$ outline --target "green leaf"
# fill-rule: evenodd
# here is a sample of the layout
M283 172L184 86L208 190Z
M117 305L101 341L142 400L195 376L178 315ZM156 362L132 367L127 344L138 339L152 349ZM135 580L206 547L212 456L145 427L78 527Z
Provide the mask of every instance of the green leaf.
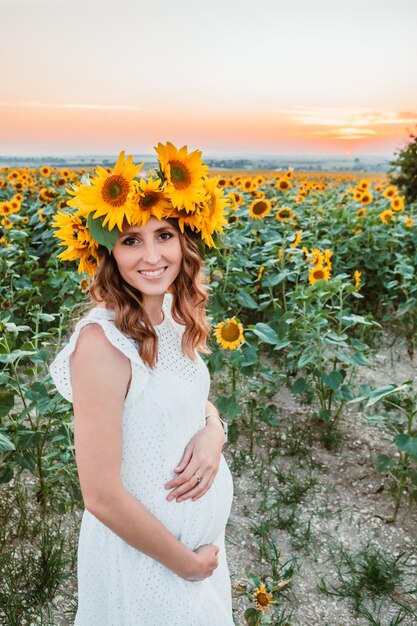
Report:
M304 393L310 389L310 387L306 379L301 377L294 382L294 383L291 388L291 393L295 395Z
M281 340L275 330L272 329L268 324L264 323L257 323L253 329L254 334L258 336L262 341L266 343L274 346L276 350L281 349L287 346L291 343L288 339Z
M309 363L313 361L314 361L315 357L313 354L305 353L300 357L300 358L297 364L297 369L299 370L303 368Z
M410 437L403 433L395 437L394 441L399 450L409 455L413 459L417 461L417 437Z
M392 384L381 387L374 390L370 393L369 399L366 405L366 407L372 406L378 402L382 399L388 396L399 392L405 390L410 387L405 383L405 384L398 386Z
M242 359L239 364L243 367L254 365L258 362L258 358L257 351L254 347L250 346L245 346L241 351Z
M104 215L103 217L93 218L92 213L89 213L87 221L89 230L94 240L98 243L104 246L111 252L116 242L118 233L118 228L114 227L111 231L107 227L103 227Z
M33 431L25 429L26 430L21 430L17 432L18 441L18 445L19 449L25 449L33 447L41 440L43 434L42 431Z
M335 390L339 388L342 383L344 379L343 374L339 371L335 370L327 374L322 374L321 378L326 387Z
M12 441L6 437L6 436L1 433L0 434L0 451L9 451L14 450L16 449Z
M243 290L242 290L236 295L236 299L239 304L245 308L252 309L254 309L253 310L258 308L258 304L250 294Z
M245 610L244 616L246 621L248 625L249 626L257 626L260 624L259 617L259 612L254 608L249 608Z
M0 418L2 418L6 416L14 406L14 395L10 393L8 393L4 395L0 395Z
M13 469L10 466L4 465L0 468L0 484L4 484L10 482L12 479L14 475Z
M388 473L395 467L396 463L394 459L385 454L380 454L377 458L375 462L375 470L379 473Z

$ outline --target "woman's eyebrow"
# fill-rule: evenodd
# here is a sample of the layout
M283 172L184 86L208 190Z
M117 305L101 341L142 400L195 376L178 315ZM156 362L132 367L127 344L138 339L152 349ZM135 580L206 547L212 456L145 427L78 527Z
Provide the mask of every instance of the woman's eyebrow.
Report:
M171 230L173 231L175 230L173 226L169 225L171 226L167 226L161 227L152 231L154 234L162 232L167 230ZM122 236L130 236L133 234L141 235L142 233L138 230L132 230L130 231L121 235Z

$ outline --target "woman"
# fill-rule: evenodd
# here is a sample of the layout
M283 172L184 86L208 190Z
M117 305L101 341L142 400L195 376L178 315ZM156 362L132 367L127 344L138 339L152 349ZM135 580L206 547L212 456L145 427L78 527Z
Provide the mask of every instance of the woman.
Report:
M97 245L98 266L90 292L96 306L79 322L69 342L50 367L58 390L73 403L75 450L81 488L85 504L78 549L78 607L75 626L214 626L233 626L230 581L225 554L224 533L231 506L233 491L231 476L221 451L225 440L223 425L214 406L208 399L210 380L208 370L196 349L207 351L205 341L208 329L204 309L207 297L202 272L203 264L194 232L180 226L173 206L162 215L155 213L133 218L130 204L113 245ZM167 178L160 187L168 203ZM117 166L110 176L118 177Z

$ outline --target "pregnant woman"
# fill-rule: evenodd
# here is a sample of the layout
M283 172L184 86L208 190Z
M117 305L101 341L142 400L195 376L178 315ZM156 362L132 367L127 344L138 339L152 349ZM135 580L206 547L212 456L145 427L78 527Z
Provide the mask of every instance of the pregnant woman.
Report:
M61 255L64 259L80 260L80 268L95 275L90 290L93 307L78 323L70 340L51 365L51 374L60 393L73 403L75 450L80 483L85 505L78 546L78 609L74 625L80 626L233 626L230 581L225 552L224 535L233 495L232 477L221 452L226 438L225 427L209 397L210 375L199 353L208 351L206 342L209 326L204 312L207 299L200 248L203 241L211 248L214 234L226 222L223 216L224 200L206 174L197 151L188 155L185 147L178 151L169 143L157 148L160 167L157 180L136 180L139 168L121 154L113 171L97 168L95 177L74 188L69 205L77 208L77 213L57 213L58 235L68 247Z

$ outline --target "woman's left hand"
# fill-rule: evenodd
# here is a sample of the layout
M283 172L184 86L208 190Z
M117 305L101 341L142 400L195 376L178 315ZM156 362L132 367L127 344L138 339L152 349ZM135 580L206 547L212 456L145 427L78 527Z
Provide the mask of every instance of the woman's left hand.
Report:
M196 500L204 495L211 486L218 471L224 442L224 432L218 419L208 420L207 426L193 437L187 445L179 464L174 470L179 475L164 485L166 489L173 489L166 499L171 500L176 498L177 502L190 498Z

